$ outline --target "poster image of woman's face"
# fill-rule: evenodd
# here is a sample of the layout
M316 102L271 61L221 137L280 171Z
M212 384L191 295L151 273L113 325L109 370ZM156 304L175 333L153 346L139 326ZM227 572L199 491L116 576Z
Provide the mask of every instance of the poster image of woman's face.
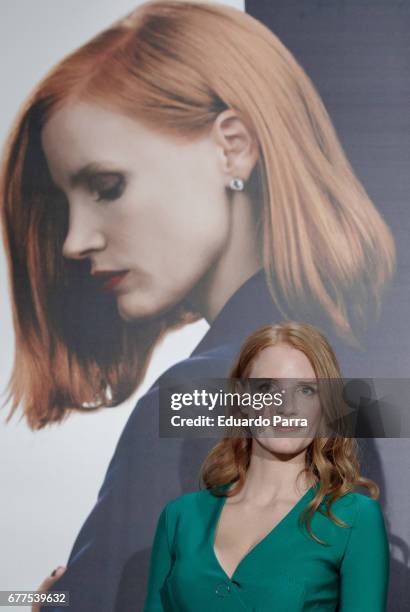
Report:
M1 208L6 252L9 263L17 351L12 385L13 409L22 404L33 428L61 419L68 410L106 404L106 388L110 388L110 406L123 402L139 386L153 350L165 332L203 317L211 325L230 298L257 271L264 270L272 302L285 319L321 322L351 345L377 312L384 290L395 271L395 243L392 233L354 173L315 86L290 52L266 26L244 13L219 4L148 2L87 42L57 64L36 87L18 114L4 154ZM242 191L229 188L236 177L245 183ZM56 409L53 397L63 398ZM58 369L58 378L48 375Z
M269 380L276 391L271 388L269 392L273 394L278 391L283 399L279 408L267 407L267 415L272 423L273 414L282 417L278 427L271 425L265 428L252 428L253 441L264 449L279 455L296 455L304 451L318 433L322 416L322 411L317 378L311 363L304 352L284 342L269 346L260 351L253 361L250 376L257 383L256 379L262 379L261 382L266 385ZM307 425L292 426L281 425L282 422L297 423L290 419L306 419Z
M251 240L253 226L251 204L243 194L236 194L233 207L233 192L227 189L232 178L239 176L243 181L248 178L257 160L257 146L248 130L234 111L223 111L205 134L193 139L180 139L147 127L144 123L88 102L78 100L65 105L51 116L42 130L42 145L53 182L64 193L68 209L68 228L62 251L64 257L70 259L89 259L90 273L99 281L101 289L114 292L120 316L126 320L138 319L161 313L188 296L195 286L208 271L216 276L234 264L240 243L242 252L249 253L244 243ZM199 297L192 294L191 298L194 304Z

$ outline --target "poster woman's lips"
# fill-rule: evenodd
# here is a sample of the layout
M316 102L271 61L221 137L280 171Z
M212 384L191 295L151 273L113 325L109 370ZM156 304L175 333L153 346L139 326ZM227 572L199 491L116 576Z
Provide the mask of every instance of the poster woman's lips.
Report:
M129 270L110 270L106 271L94 271L92 274L97 280L101 282L101 288L105 290L112 290L118 286L127 274L128 274Z

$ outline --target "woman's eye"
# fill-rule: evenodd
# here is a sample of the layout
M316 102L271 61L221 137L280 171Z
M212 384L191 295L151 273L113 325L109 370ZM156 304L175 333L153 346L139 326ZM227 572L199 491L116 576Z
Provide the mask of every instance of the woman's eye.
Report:
M267 393L272 393L278 392L278 388L276 384L272 382L267 381L262 383L261 383L257 386L257 390L260 392Z
M309 385L304 385L299 388L299 391L304 395L308 397L313 395L316 393L316 389L312 387Z
M270 387L269 386L267 383L262 383L264 384L260 384L255 390L256 393L256 391L260 392L264 392L262 393L268 392Z
M106 200L109 201L117 199L121 196L124 190L125 182L123 176L117 173L100 173L89 178L89 188L91 192L96 194L96 201Z

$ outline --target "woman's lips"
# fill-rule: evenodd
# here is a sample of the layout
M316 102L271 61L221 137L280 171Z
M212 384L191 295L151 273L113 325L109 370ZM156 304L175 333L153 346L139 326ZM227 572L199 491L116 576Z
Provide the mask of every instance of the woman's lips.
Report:
M101 288L104 290L112 290L117 288L129 271L124 269L123 271L103 272L96 272L94 275L101 284Z
M291 432L306 432L307 428L308 427L297 426L299 427L293 426L285 426L273 425L273 424L266 427L258 428L259 430L273 432L273 431L282 433Z
M273 429L279 431L283 432L290 431L301 431L304 429L301 427L288 427L278 426L274 426Z

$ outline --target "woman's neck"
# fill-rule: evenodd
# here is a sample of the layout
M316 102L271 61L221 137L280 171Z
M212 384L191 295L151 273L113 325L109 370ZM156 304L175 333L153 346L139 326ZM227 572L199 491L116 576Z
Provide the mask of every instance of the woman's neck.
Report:
M298 477L301 471L305 466L306 449L294 454L277 454L261 445L257 440L253 439L250 464L246 474L245 483L238 495L243 501L250 500L257 505L268 506L279 500L297 500L315 483L304 474Z
M242 284L264 266L261 256L261 246L258 241L255 206L246 194L237 193L231 203L231 223L229 236L218 258L209 268L187 297L186 301L195 311L200 312L210 325L213 322L226 303Z

